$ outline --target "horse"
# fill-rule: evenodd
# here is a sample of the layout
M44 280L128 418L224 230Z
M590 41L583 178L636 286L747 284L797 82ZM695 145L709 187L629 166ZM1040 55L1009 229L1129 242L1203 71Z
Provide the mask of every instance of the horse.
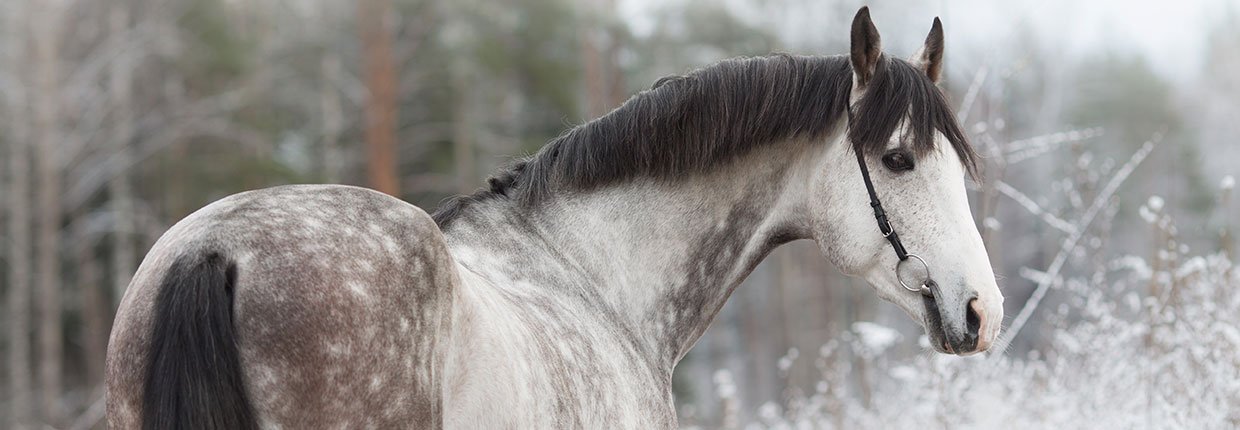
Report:
M799 239L813 240L831 263L850 276L860 277L923 326L934 351L963 355L984 352L999 334L1003 301L967 200L965 182L978 161L941 89L944 32L937 17L922 48L908 60L887 56L866 7L852 20L850 53L833 56L774 55L726 60L677 77L664 78L600 118L571 129L530 156L504 168L475 193L446 201L433 215L381 192L339 185L291 185L240 193L207 205L172 226L147 254L119 306L106 357L107 419L112 428L178 429L327 428L671 428L677 425L672 388L672 371L698 339L738 285L774 247Z

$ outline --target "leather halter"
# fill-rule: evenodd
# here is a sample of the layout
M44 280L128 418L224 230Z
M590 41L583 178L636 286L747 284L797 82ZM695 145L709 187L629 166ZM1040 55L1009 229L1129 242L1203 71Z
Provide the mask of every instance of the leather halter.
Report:
M874 215L881 233L891 245L899 259L895 269L898 282L907 290L920 293L926 296L933 297L932 287L934 283L930 276L929 266L923 258L914 254L908 253L899 238L898 234L890 224L873 185L864 157L862 148L855 144L853 148L856 155L860 169L870 200L870 204L874 211ZM911 258L921 262L926 272L926 278L918 288L910 287L900 278L899 266Z

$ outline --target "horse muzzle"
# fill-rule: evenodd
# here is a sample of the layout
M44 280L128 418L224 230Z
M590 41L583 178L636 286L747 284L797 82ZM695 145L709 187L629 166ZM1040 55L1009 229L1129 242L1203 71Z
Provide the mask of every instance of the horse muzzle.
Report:
M934 349L945 354L970 355L984 351L989 348L993 341L993 335L982 330L986 325L986 312L976 294L970 294L957 299L946 297L933 281L928 281L928 286L932 294L922 296L925 309L925 328Z

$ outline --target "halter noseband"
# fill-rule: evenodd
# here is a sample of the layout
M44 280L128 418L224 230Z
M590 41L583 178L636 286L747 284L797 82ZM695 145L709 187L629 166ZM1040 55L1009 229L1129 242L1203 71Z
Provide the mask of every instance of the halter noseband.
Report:
M899 238L898 234L890 224L872 183L867 165L864 159L862 148L854 143L854 148L860 169L870 200L870 204L874 211L875 218L881 233L890 243L900 261L897 264L895 269L897 280L901 286L910 291L920 293L926 296L933 297L933 293L930 286L933 282L930 278L929 266L923 258L915 254L908 253ZM899 268L901 264L909 260L911 258L921 263L925 269L927 279L917 288L911 287L901 279Z

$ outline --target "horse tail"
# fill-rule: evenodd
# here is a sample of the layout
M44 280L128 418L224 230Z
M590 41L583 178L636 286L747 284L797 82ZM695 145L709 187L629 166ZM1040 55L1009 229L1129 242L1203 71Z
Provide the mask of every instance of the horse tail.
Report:
M244 389L234 316L233 301L237 276L236 265L218 253L191 252L180 257L171 265L160 285L153 308L152 331L148 353L142 409L142 429L212 430L217 429L258 429L255 416Z

